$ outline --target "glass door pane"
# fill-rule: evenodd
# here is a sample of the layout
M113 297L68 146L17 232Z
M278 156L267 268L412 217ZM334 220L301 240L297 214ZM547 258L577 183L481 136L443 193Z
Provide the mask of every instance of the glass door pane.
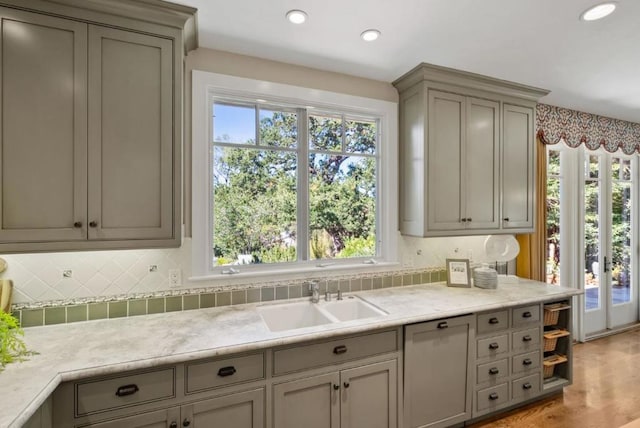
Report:
M600 207L601 190L600 169L600 156L587 154L585 165L584 200L584 258L585 308L587 311L601 308L602 304L601 280L600 263L602 235L601 230Z
M612 246L611 254L612 296L612 305L626 303L631 300L631 256L632 252L631 235L632 190L631 175L631 161L627 159L613 158L611 171L612 179L611 222Z

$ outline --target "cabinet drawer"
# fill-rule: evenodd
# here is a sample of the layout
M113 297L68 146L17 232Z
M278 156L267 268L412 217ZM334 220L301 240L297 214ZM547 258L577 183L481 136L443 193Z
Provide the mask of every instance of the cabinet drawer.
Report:
M528 353L514 356L512 360L512 370L513 374L524 373L536 369L540 368L540 352L538 351Z
M518 400L531 398L537 395L540 391L540 374L535 374L512 381L512 397L514 400Z
M476 373L477 373L477 384L481 384L489 381L493 381L493 382L509 375L508 359L504 359L500 360L478 365Z
M324 342L292 347L274 351L273 374L278 375L342 362L395 351L397 350L397 332L394 330L353 337L348 337Z
M476 411L481 411L497 407L508 402L509 401L508 390L508 383L504 383L499 385L477 391L476 395L477 401Z
M99 380L75 383L75 415L78 416L151 402L175 397L175 368L165 369Z
M262 379L264 378L264 354L262 352L253 354L224 359L220 359L204 361L187 364L185 368L186 372L186 393L192 393L214 388L245 382Z
M540 347L540 329L537 327L535 328L519 331L512 333L512 347L514 351L520 351L522 352L538 350Z
M478 359L497 356L509 352L508 335L507 334L498 336L477 340L477 357Z
M508 328L508 310L502 311L483 314L478 315L477 322L477 330L478 334L483 334L501 331Z
M524 326L530 324L534 324L540 321L540 305L531 305L524 307L516 308L512 310L512 325L515 327L520 326Z

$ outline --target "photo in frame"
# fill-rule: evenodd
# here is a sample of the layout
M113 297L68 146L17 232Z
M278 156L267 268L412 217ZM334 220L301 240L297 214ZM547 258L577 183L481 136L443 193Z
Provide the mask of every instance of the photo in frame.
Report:
M471 273L468 259L446 259L447 282L447 286L456 287L464 287L471 288Z

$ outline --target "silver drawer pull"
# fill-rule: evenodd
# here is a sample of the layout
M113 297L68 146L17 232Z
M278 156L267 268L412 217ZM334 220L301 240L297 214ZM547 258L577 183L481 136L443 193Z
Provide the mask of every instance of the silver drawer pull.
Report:
M489 324L490 324L494 325L499 323L499 319L495 317L493 317L489 319Z
M127 384L129 385L120 386L117 390L115 394L116 396L121 397L132 395L139 391L139 387L135 384Z
M532 384L528 382L527 382L523 384L522 387L524 390L528 390L532 388Z
M527 311L522 314L523 319L524 318L530 318L532 317L532 313L529 311Z
M223 367L218 370L218 376L223 377L230 376L236 373L236 370L234 366L226 366L228 367Z
M499 348L499 344L496 342L492 342L494 343L489 344L489 349L491 350L495 350Z
M444 329L448 328L448 323L445 321L438 323L437 328L440 329Z
M496 400L500 397L499 396L498 394L494 392L489 395L489 399L492 400Z
M525 358L522 363L523 365L527 366L532 364L532 360L528 358Z
M523 335L522 341L524 342L528 342L532 340L532 337L529 335L525 335L524 337Z
M489 372L490 375L495 375L499 374L499 369L495 367L494 367L490 369Z

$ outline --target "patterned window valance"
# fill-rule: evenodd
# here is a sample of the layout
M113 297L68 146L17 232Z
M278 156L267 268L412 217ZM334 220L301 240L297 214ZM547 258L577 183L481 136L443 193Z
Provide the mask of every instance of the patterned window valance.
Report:
M536 112L537 128L537 136L545 144L556 144L562 140L569 146L574 148L582 144L592 151L602 147L607 151L612 153L620 149L626 154L640 153L640 124L577 111L543 104L537 104Z

